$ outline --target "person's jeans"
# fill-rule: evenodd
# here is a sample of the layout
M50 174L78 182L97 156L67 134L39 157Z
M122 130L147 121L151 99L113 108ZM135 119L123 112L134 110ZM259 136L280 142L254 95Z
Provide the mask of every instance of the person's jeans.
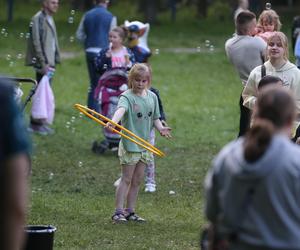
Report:
M245 133L249 130L250 126L251 114L251 110L244 106L243 103L243 98L241 94L239 103L240 109L240 117L239 132L238 137L245 135Z
M95 100L94 96L94 92L98 82L100 76L99 73L97 73L94 61L96 56L97 56L97 53L90 52L86 52L86 57L87 65L90 81L90 86L88 90L88 97L87 102L88 108L98 111L99 110L99 106L97 100Z

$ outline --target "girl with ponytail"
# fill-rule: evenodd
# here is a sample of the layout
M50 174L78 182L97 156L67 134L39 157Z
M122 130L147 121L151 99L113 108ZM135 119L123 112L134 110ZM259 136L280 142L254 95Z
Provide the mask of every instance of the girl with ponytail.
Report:
M253 124L246 136L230 143L220 152L213 162L213 166L207 175L205 182L206 194L206 216L214 226L217 238L227 241L230 249L283 249L288 250L299 249L300 243L299 233L300 229L300 204L299 200L300 188L300 147L291 142L289 138L295 116L296 105L294 99L288 90L281 87L267 86L260 91L254 109L254 119Z

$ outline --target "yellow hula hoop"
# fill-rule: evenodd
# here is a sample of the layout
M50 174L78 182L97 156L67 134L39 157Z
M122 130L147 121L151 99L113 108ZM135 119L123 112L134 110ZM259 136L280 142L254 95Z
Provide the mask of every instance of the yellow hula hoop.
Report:
M165 154L164 153L145 140L136 135L129 130L122 126L114 122L110 119L102 115L97 112L86 107L80 104L75 104L74 107L91 119L95 121L103 126L107 125L106 124L103 120L112 124L123 131L135 138L135 139L132 138L122 132L119 131L113 128L112 127L112 131L127 139L136 144L157 155L164 158ZM99 117L101 119L98 119L95 115Z

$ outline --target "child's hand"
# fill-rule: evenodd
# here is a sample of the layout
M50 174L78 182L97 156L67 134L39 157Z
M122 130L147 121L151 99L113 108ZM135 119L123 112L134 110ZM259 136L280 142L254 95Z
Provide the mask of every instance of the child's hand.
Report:
M162 137L163 136L167 138L172 138L171 133L170 134L171 128L169 127L164 127L159 130L159 131Z
M112 54L111 50L109 49L106 53L106 57L109 58L111 58Z
M109 122L108 121L104 127L106 129L108 129L112 131L115 127L114 125Z

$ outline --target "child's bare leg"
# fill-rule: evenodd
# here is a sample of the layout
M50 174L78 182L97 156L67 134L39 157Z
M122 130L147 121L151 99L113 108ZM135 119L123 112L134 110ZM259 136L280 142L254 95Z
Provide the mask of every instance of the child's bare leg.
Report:
M140 161L136 164L136 166L133 173L131 183L127 196L127 206L128 210L133 211L134 211L135 206L140 185L143 180L144 172L146 164Z
M121 181L116 190L116 201L115 206L116 204L116 210L120 210L124 208L124 203L127 192L133 177L133 173L134 173L136 167L133 165L122 165L122 174Z

